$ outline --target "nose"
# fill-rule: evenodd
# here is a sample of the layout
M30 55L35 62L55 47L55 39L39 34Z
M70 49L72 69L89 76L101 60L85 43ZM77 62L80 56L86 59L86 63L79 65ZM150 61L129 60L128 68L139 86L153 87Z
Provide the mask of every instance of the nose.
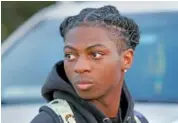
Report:
M85 58L79 58L75 65L74 70L76 73L80 73L89 72L91 71L90 61Z

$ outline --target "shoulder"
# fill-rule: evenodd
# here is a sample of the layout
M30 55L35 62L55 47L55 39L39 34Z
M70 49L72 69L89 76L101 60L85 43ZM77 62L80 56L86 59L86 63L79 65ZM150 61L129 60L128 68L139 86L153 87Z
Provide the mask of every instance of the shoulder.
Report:
M143 114L139 113L138 111L134 111L134 117L136 121L136 123L150 123L148 121Z
M41 107L39 110L40 113L33 119L31 123L68 123L69 121L73 123L76 123L75 120L73 112L70 106L66 100L59 99L55 99L51 101L47 104Z
M52 110L48 107L46 106L42 106L40 109L39 114L34 117L34 119L29 123L63 123L62 119L59 117L61 116L59 116Z

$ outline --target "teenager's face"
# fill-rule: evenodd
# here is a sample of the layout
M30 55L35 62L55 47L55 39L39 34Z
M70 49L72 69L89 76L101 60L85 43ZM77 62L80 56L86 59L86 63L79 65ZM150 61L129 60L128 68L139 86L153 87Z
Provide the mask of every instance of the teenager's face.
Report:
M123 74L124 65L125 61L122 59L123 55L119 56L117 47L115 43L109 39L108 32L108 31L102 28L92 27L77 27L75 28L70 30L67 34L65 38L65 44L64 51L65 55L64 64L64 68L67 76L79 96L84 99L95 99L100 98L100 97L105 95L117 85L118 85L120 81Z

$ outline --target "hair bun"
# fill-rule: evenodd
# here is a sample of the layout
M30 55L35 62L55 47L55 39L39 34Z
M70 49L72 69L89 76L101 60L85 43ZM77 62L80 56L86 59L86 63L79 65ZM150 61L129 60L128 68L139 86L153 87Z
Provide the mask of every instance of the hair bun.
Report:
M85 14L85 15L90 13L95 10L97 9L93 8L86 8L82 10L81 10L79 14Z
M107 5L98 9L99 10L107 14L107 15L110 14L115 14L120 15L120 14L116 7L109 5Z

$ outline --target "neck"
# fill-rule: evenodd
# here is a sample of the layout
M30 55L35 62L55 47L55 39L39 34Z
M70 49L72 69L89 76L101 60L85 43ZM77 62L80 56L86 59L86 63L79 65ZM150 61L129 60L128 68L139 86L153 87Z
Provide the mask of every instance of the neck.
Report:
M96 105L97 108L107 116L111 118L116 117L118 113L120 104L120 99L122 87L123 82L119 82L113 89L112 87L112 91L111 89L107 94L96 100L92 100L91 102Z

